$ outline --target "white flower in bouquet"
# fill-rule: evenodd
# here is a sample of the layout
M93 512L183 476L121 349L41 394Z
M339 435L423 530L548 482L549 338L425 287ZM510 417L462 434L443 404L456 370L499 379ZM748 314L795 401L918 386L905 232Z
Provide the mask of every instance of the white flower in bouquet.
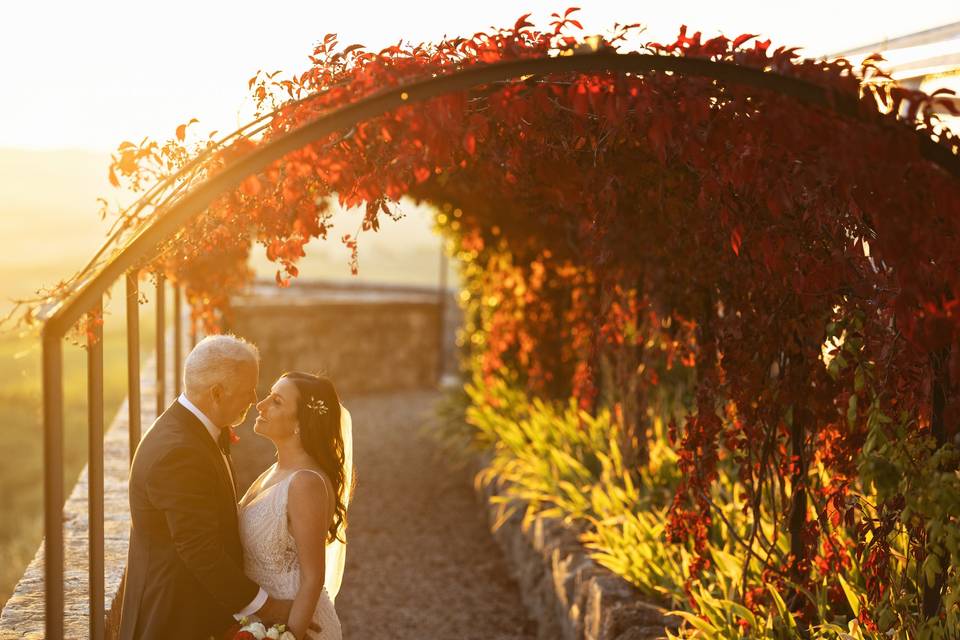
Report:
M251 637L257 640L297 640L295 635L287 629L286 625L282 624L278 624L267 628L262 622L258 621L248 622L246 618L241 621L241 627L236 635L235 640L250 640Z

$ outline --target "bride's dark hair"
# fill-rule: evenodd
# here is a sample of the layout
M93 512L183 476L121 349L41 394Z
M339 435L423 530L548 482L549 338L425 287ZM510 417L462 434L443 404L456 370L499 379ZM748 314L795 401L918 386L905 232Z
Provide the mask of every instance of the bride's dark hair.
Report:
M341 431L341 406L334 384L327 378L309 373L295 371L282 374L281 378L292 381L298 390L297 411L301 443L307 453L313 458L334 484L336 499L333 521L328 531L327 543L342 537L337 534L345 530L347 525L347 513L344 498L346 483L353 480L345 478L344 464L345 460L344 444ZM321 405L326 410L318 409Z

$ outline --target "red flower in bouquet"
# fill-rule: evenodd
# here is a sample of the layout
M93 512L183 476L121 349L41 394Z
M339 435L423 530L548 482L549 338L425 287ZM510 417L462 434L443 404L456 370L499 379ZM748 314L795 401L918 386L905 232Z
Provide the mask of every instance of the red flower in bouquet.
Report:
M219 636L221 640L234 640L237 633L241 630L242 626L238 621L232 625L227 629ZM215 640L211 635L210 640Z

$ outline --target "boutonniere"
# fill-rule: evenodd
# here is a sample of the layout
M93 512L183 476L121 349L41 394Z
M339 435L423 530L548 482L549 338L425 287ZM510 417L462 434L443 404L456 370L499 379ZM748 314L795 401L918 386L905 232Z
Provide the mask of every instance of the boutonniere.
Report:
M229 436L231 444L235 444L240 441L240 437L236 433L235 427L230 426L232 427L228 427L229 431Z

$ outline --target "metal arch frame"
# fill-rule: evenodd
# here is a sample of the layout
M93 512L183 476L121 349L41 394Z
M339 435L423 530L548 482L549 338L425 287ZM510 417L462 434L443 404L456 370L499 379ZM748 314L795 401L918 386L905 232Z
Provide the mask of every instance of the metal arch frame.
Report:
M476 66L398 86L355 101L259 147L186 194L134 238L93 277L51 311L42 327L43 367L44 460L46 632L47 638L63 638L64 585L62 508L64 501L63 476L62 338L83 315L97 308L108 289L212 203L217 196L277 159L312 142L399 107L417 103L448 93L524 76L569 73L635 73L666 72L703 77L777 93L849 118L862 120L856 99L804 80L726 62L648 54L624 54L603 51L576 55L525 59ZM923 135L919 141L922 156L960 180L960 157Z
M776 92L813 106L822 107L848 117L860 119L857 100L804 80L731 63L651 54L619 54L599 52L579 55L519 60L467 68L450 74L402 85L359 100L269 142L231 165L186 195L138 236L70 299L60 306L45 322L44 331L63 335L94 303L93 297L106 290L105 283L116 281L125 271L203 210L221 193L277 159L315 140L401 106L418 103L444 94L480 85L530 75L601 72L640 73L655 71L699 76ZM960 180L960 157L921 134L920 145L923 156Z

